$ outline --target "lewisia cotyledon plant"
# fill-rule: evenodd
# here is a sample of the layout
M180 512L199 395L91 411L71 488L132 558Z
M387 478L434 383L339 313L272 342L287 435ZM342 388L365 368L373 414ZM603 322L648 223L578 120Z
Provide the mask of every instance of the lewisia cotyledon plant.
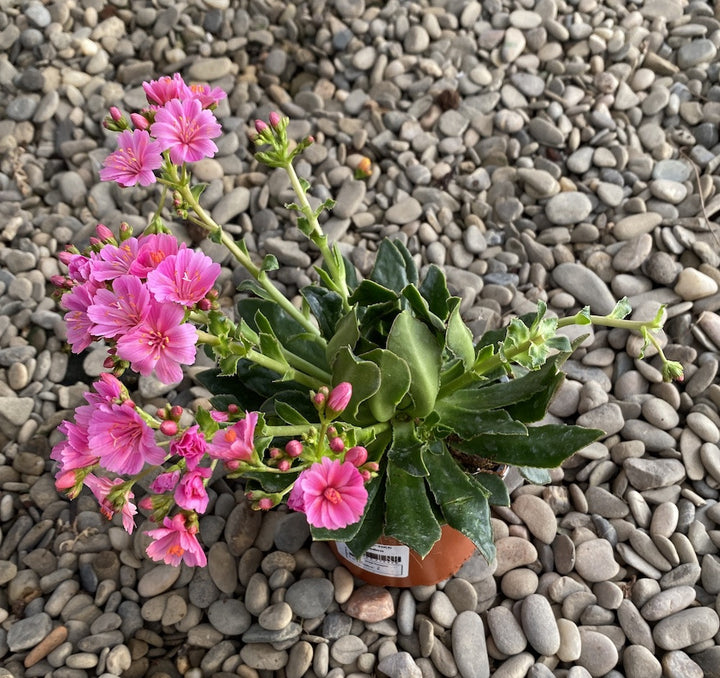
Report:
M439 536L442 522L467 534L489 560L494 555L489 506L509 504L508 492L495 468L513 464L532 482L548 482L548 471L603 432L541 421L563 375L559 368L575 347L558 331L569 325L599 324L639 332L658 357L665 379L682 378L682 367L663 355L662 307L653 320L625 320L630 308L623 299L609 316L594 316L588 307L565 319L550 318L541 302L536 313L474 339L460 316L459 299L449 293L442 270L431 264L420 276L412 256L399 242L382 241L372 273L364 281L323 233L318 217L334 206L332 199L312 208L309 184L296 175L292 160L314 140L289 141L287 119L271 112L267 122L256 120L251 131L260 163L285 170L298 201L286 206L297 213L296 224L323 256L316 282L301 289L302 307L294 306L273 283L270 273L279 265L271 254L256 264L242 241L236 242L201 206L202 185L191 185L187 164L215 155L221 130L213 110L226 93L205 85L188 86L179 74L142 84L149 104L128 117L112 106L105 126L119 133L117 149L106 158L99 178L125 186L161 184L163 195L146 231L137 236L123 223L117 235L101 224L86 250L71 248L60 256L68 272L55 280L72 351L78 354L98 339L108 346L106 369L70 420L58 427L64 438L53 449L57 487L75 498L86 485L108 518L118 514L125 529L132 533L139 507L159 526L149 531L148 556L170 564L205 565L198 518L209 506L208 488L217 469L244 480L248 500L255 509L269 509L285 501L291 509L305 513L314 539L342 539L359 556L383 534L397 538L425 556ZM197 377L214 395L211 409L186 413L172 402L150 413L135 403L120 377L128 369L172 385L182 381L185 367L195 364L198 349L213 355L218 367ZM215 287L221 268L206 255L177 240L161 218L168 197L177 216L205 229L211 239L224 245L253 278L242 286L234 320L221 312ZM374 170L367 157L355 176L366 177Z

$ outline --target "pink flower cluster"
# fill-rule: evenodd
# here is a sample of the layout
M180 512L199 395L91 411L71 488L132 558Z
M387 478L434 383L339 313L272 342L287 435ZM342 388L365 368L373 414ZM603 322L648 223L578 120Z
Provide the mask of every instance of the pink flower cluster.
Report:
M227 94L219 88L212 89L206 85L187 85L177 72L173 77L166 76L158 80L142 83L150 106L140 114L134 113L129 117L136 129L122 129L118 141L118 149L107 157L99 177L104 181L115 181L123 186L141 185L146 186L156 181L155 171L163 166L163 153L168 152L170 161L177 165L214 156L218 149L212 139L221 135L221 128L210 108L214 107ZM115 108L111 113L111 120L118 125L128 126L121 113Z
M60 257L68 265L68 278L62 282L69 290L62 295L61 306L66 309L68 340L74 353L79 353L97 339L104 339L114 346L112 350L118 359L128 362L135 371L148 376L153 370L163 383L177 383L183 378L181 365L189 365L195 362L197 333L193 325L184 321L186 308L211 306L208 297L220 272L220 265L201 252L188 249L169 234L153 234L127 238L118 244L106 228L101 226L97 232L105 240L102 248L87 255L66 252Z
M59 428L66 438L52 448L51 458L57 462L56 487L75 498L85 484L99 502L101 512L109 519L119 513L125 529L131 534L135 526L134 517L137 513L132 487L139 475L154 466L163 470L148 486L151 493L140 502L140 506L152 510L151 517L163 525L147 533L152 540L147 553L153 558L176 566L182 560L189 565L204 565L207 559L197 538L197 515L207 511L209 498L206 488L216 462L221 460L230 468L253 457L255 429L258 413L245 413L245 418L216 433L209 443L198 424L180 430L172 416L179 420L183 408L167 408L158 412L159 421L140 410L129 397L127 390L115 376L105 372L94 385L95 392L85 393L87 404L76 409L74 422L64 421ZM156 441L156 430L169 432L166 452ZM173 516L167 517L173 502L180 511ZM204 459L210 460L210 466L200 465ZM174 426L162 426L171 421Z

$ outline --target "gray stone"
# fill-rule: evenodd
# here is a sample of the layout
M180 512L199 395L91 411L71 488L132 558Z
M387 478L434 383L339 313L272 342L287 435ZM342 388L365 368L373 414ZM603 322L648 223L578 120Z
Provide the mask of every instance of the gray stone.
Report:
M46 612L41 612L20 620L13 623L7 632L7 646L10 652L18 652L32 648L40 642L43 638L49 634L52 629L52 619Z
M551 197L545 205L545 213L548 219L552 224L559 225L571 225L579 223L588 217L592 210L592 204L589 198L583 193L572 191L568 191L559 193Z
M286 592L285 600L290 606L295 614L303 618L313 618L321 616L328 608L333 600L334 590L331 582L326 579L311 578L298 581L291 585Z
M543 595L532 594L523 601L521 611L521 624L526 637L530 645L539 653L543 655L552 655L556 653L560 645L560 638L556 620L549 602Z
M250 627L252 620L251 616L241 601L230 598L215 601L208 607L207 612L208 619L214 628L223 634L229 636L239 636L246 632Z
M653 629L653 637L658 646L665 650L679 650L712 638L720 628L720 620L716 611L705 607L687 609L660 620Z

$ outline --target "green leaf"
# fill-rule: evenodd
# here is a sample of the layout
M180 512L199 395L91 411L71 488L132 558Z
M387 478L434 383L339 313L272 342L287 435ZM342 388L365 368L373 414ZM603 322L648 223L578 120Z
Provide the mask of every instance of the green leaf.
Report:
M413 549L423 558L441 536L441 528L436 518L426 491L424 478L408 474L390 459L387 466L386 497L391 500L386 501L385 534L395 538Z
M478 411L455 406L451 401L443 400L436 403L434 411L439 417L441 426L465 439L477 437L481 433L491 433L507 435L524 435L527 430L523 423L515 420L504 410Z
M385 481L384 473L380 473L365 486L368 493L368 499L363 514L360 519L344 528L333 530L310 526L310 530L313 540L322 541L341 541L348 542L354 538L367 522L376 523L380 526L380 533L382 532L384 505L382 489ZM364 547L363 552L377 541L381 534L376 534L375 539ZM379 519L373 519L379 508ZM360 555L350 548L356 556Z
M615 306L611 312L607 317L615 319L623 319L632 312L632 308L627 297L624 297L618 301Z
M428 303L430 310L442 320L446 320L449 310L449 306L450 294L447 287L446 278L444 272L433 263L428 268L420 286L419 291Z
M318 323L321 332L325 338L329 338L333 336L337 324L342 316L342 299L339 294L330 290L314 285L309 285L304 287L300 290L303 297L306 301Z
M507 486L504 481L499 475L492 473L479 472L469 477L481 485L489 494L488 501L491 506L510 506L510 499Z
M233 376L236 374L238 362L239 362L242 356L235 354L229 354L231 355L217 358L217 362L222 376Z
M196 201L199 201L200 197L207 187L209 185L206 183L199 183L194 185L190 189L191 193Z
M490 520L489 493L477 483L472 481L458 465L449 453L442 442L435 442L427 451L424 457L429 473L427 481L444 517L450 526L460 531L473 541L489 563L495 558L495 548Z
M219 424L213 419L208 411L201 407L198 407L195 414L195 418L198 424L207 438L212 438L213 434L219 429Z
M346 285L350 291L354 290L358 284L357 276L355 267L341 252L337 242L333 243L332 250L336 260L343 262L343 268L345 276Z
M402 295L409 303L410 307L414 312L417 317L427 323L431 328L444 333L445 327L444 321L430 311L428 303L420 293L418 289L415 285L408 285L402 290Z
M292 336L305 333L305 328L297 321L288 314L275 302L262 299L249 298L240 300L237 305L238 316L246 321L252 329L258 329L255 323L255 315L259 310L266 319L275 335L284 345Z
M406 257L407 249L398 241L391 241L387 239L381 241L374 266L368 279L399 294L407 285L417 282L417 269L409 254Z
M528 467L522 466L518 468L521 475L529 482L538 485L543 485L551 483L551 477L549 472L546 468Z
M459 451L493 461L518 466L528 466L542 468L555 468L574 453L606 434L602 431L574 426L553 424L528 428L527 436L486 434L473 439L453 442L453 447Z
M361 355L362 359L371 361L377 365L380 371L381 383L379 390L367 400L367 405L378 423L390 420L394 415L397 407L409 391L411 380L410 368L404 360L388 350L377 348Z
M266 254L264 258L261 266L261 270L266 272L269 271L276 270L280 267L277 259L274 255L270 254Z
M309 425L310 422L301 414L291 406L283 402L276 401L274 404L275 411L278 416L289 425Z
M581 311L576 314L575 319L575 324L580 325L587 325L592 324L591 314L589 306L585 306Z
M294 483L300 473L300 469L283 472L268 472L248 470L242 473L243 478L257 482L265 492L273 493L282 491Z
M417 438L414 422L410 421L404 422L396 420L393 424L393 436L392 443L387 456L397 466L412 476L421 477L426 476L428 472L423 459L423 451L426 445Z
M357 414L359 405L376 393L381 385L381 376L379 367L373 362L357 358L346 345L338 351L332 364L333 385L345 381L350 382L353 386L352 397L348 406L345 411L345 417L354 418Z
M259 409L265 412L271 413L275 412L286 420L290 425L303 425L313 421L317 421L317 411L314 405L309 398L307 390L286 389L279 391L262 403ZM276 403L281 403L283 407L289 407L293 412L277 410ZM293 422L288 421L292 416Z
M314 214L317 219L324 210L332 210L337 202L329 197L320 205L315 209Z
M448 320L445 344L446 342L446 348L450 350L452 354L461 359L463 364L468 371L473 367L475 360L475 351L471 332L460 316L459 307L458 303L452 311Z
M358 286L348 300L350 304L358 304L361 306L369 306L375 304L387 302L395 302L398 298L398 294L385 286L370 280L363 280Z
M337 353L341 348L346 347L350 350L353 350L360 336L358 325L357 311L354 307L343 317L338 322L331 337L328 341L326 355L328 362L332 363Z
M409 391L414 406L408 411L412 416L423 417L432 411L438 392L442 349L430 331L424 323L411 315L410 311L403 311L396 317L387 339L387 348L405 361L409 366L412 380Z
M311 184L305 179L301 177L299 177L299 182L303 192L307 193L310 189L311 188Z

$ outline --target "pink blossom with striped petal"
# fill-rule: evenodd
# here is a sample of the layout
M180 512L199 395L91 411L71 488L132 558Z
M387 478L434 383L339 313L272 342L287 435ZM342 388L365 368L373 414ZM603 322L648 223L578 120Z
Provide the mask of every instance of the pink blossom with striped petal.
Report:
M207 295L213 286L222 268L208 256L201 252L189 249L180 249L176 255L167 256L156 268L148 273L147 286L157 301L162 302L174 302L189 307L193 306Z
M170 160L178 166L186 162L195 162L207 157L213 157L218 149L211 139L220 136L222 129L212 112L203 108L199 100L190 98L183 101L176 99L169 101L155 113L155 121L149 130L159 143L162 150L170 150Z
M160 168L163 162L161 145L157 141L152 139L147 131L139 129L125 130L119 134L117 150L113 152L105 159L103 168L99 172L100 180L105 181L115 181L119 184L126 187L132 186L138 183L144 187L157 181L154 171Z

